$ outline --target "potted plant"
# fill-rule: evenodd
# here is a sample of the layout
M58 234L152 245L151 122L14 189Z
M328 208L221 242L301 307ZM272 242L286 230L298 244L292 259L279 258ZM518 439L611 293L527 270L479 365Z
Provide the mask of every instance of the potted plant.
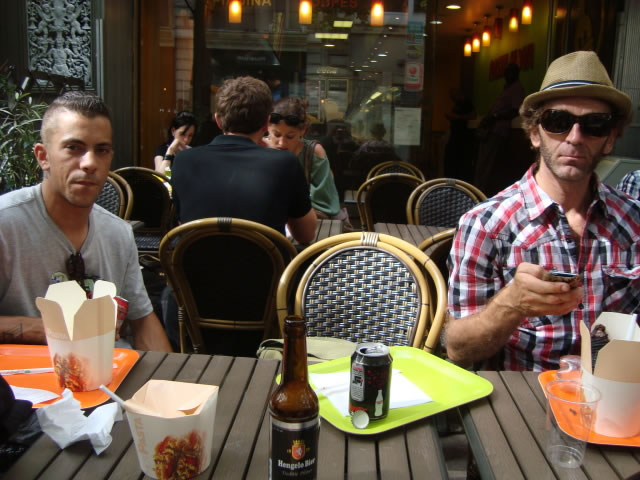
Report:
M43 103L35 102L29 93L22 92L14 82L11 68L0 68L0 194L26 186L38 183L41 178L41 171L38 163L33 153L33 146L40 138L40 123L47 105Z

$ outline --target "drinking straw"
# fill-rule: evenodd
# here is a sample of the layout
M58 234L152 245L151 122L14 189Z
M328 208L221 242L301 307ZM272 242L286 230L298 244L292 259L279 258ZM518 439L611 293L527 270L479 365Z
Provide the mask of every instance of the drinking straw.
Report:
M105 386L101 384L99 387L100 391L101 390L117 403L124 409L126 410L125 403L120 397L110 390Z

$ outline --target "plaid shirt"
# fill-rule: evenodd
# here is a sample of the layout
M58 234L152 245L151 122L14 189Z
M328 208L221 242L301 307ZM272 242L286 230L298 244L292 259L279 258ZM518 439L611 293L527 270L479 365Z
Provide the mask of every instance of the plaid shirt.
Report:
M449 311L456 319L482 311L490 298L513 280L518 265L522 262L537 264L546 269L578 273L582 278L585 297L579 308L568 314L525 318L491 365L501 369L538 371L557 368L560 356L579 353L579 322L583 319L589 328L602 311L631 313L640 302L640 202L632 201L625 195L597 181L593 186L595 194L587 213L586 225L580 244L576 243L562 207L553 201L535 182L535 164L521 180L468 212L461 219L449 260Z
M640 200L640 170L636 170L628 173L623 177L619 183L616 188L621 191L626 193L632 197L632 198Z

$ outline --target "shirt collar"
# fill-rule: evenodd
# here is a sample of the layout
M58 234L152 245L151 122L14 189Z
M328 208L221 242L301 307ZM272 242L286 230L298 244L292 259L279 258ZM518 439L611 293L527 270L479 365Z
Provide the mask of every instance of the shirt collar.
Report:
M549 195L536 183L535 174L537 170L537 163L534 163L528 170L525 175L520 181L519 186L529 218L532 221L544 214L550 208L558 209L560 205L549 197ZM593 174L590 181L590 187L593 192L593 200L589 208L591 210L598 204L605 215L607 211L605 199L605 189L595 173Z

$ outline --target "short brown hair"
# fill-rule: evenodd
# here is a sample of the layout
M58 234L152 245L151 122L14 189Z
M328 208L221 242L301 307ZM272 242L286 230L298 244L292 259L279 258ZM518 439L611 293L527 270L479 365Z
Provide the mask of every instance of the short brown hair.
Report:
M304 123L299 126L303 128L308 124L307 113L308 102L302 98L296 97L287 97L278 100L274 103L273 112L281 114L282 116L295 115L302 119Z
M109 110L107 106L102 99L93 93L82 91L69 91L58 97L49 105L43 117L41 127L41 140L46 143L47 139L55 128L55 124L54 117L59 110L66 110L80 114L88 118L93 118L99 116L106 117L111 124L111 118Z
M225 132L250 134L256 132L266 125L270 113L273 105L270 89L265 82L249 76L245 76L225 81L216 93L216 113L221 129Z

